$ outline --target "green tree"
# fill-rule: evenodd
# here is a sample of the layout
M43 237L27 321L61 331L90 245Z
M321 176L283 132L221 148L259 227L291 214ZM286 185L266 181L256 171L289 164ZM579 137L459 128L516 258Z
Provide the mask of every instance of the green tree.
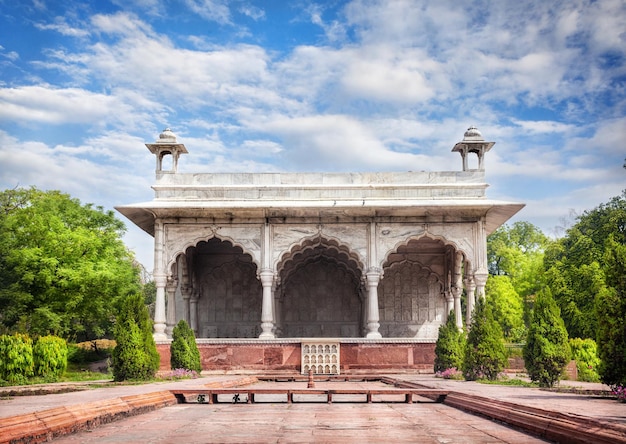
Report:
M489 276L485 289L486 294L493 308L493 314L496 321L500 324L506 341L513 342L521 342L525 339L526 331L526 327L524 321L524 311L523 302L521 298L515 290L510 280L507 276Z
M152 334L152 323L147 308L144 303L144 299L142 293L136 293L127 297L123 303L121 311L115 322L115 333L116 345L112 355L113 376L116 381L131 380L147 380L153 378L160 365L160 358Z
M572 355L572 359L576 361L577 372L579 381L594 382L599 382L600 380L598 373L598 369L600 364L600 360L597 354L597 346L595 341L591 339L574 338L569 340L569 343Z
M613 387L618 386L626 387L626 244L617 242L613 236L609 236L606 243L604 262L606 271L607 287L596 297L596 311L598 319L597 339L598 353L600 360L599 372L602 382Z
M473 380L484 378L491 380L496 380L499 374L505 367L507 360L506 347L505 349L503 334L499 324L494 320L491 306L483 298L479 298L474 309L469 332L465 348L463 367L463 373L466 380Z
M546 251L544 262L546 273L546 280L559 307L570 337L595 338L599 328L596 298L605 294L611 284L606 280L616 265L607 263L606 251L608 238L617 245L626 246L626 189L620 195L592 210L586 211L578 217L576 224L569 229L565 237L552 244Z
M528 326L530 309L533 296L544 284L544 255L546 250L552 243L539 228L527 222L516 222L512 226L504 225L500 227L487 238L488 268L491 276L503 276L498 279L498 283L502 283L505 279L509 280L513 289L517 294L523 308L524 322ZM517 307L518 303L511 300L513 304ZM508 326L502 325L505 330ZM508 291L507 295L512 296ZM515 321L516 326L519 321Z
M462 368L465 343L465 337L463 332L456 326L454 309L448 315L447 321L439 327L438 336L435 348L435 355L434 368L435 372L441 372L451 368L455 368L459 370Z
M538 382L541 387L552 387L559 379L565 366L569 361L571 357L567 331L560 315L560 311L551 295L550 290L547 288L539 292L535 301L531 323L523 353L526 368L532 381Z
M124 224L115 218L114 213L89 204L82 205L80 201L58 191L42 191L32 188L0 191L0 331L25 331L35 335L53 334L76 340L88 340L111 334L112 322L118 301L140 289L139 271L133 262L133 255L124 245L121 238L125 230Z
M194 332L184 320L180 320L173 330L172 335L172 342L170 348L171 357L170 362L172 369L183 369L192 370L200 373L202 370L200 355L196 342Z

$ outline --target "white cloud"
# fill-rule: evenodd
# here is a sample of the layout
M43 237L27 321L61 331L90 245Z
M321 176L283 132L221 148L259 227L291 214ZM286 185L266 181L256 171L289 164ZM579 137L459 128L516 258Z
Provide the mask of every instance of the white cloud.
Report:
M85 29L74 27L67 23L64 17L58 17L55 19L55 23L39 23L35 24L35 27L41 30L49 30L54 31L66 36L73 37L85 37L89 35L89 31Z
M231 16L227 0L185 0L185 4L189 9L203 18L212 21L222 24L231 24Z
M111 94L102 94L83 89L73 88L58 89L48 85L38 85L13 88L0 88L0 119L22 123L41 123L58 125L65 124L87 124L96 127L104 127L108 125L121 126L129 129L144 125L150 118L154 118L161 110L161 106L128 90L121 90ZM152 110L150 117L146 114L148 109Z
M573 133L577 132L577 128L573 125L552 121L531 121L527 120L523 121L522 120L512 119L513 123L520 126L521 128L529 133L539 133L543 134L548 133L560 133L569 132Z
M249 17L256 21L263 20L266 18L265 11L259 7L249 4L245 4L240 6L238 10L240 13Z
M418 170L426 157L407 153L394 152L388 149L367 126L349 116L337 115L320 115L315 116L291 118L281 117L269 118L264 125L267 129L282 138L289 150L285 151L285 156L295 168L314 170L327 169L335 171L353 171L383 169Z

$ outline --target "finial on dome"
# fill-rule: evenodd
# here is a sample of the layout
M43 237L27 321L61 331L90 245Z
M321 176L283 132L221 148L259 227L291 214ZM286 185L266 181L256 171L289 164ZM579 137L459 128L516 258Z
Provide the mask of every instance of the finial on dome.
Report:
M480 131L473 125L471 125L464 134L464 141L482 141L484 140L482 135Z
M159 139L155 142L158 143L176 143L176 135L172 132L170 128L165 128L161 134L159 135Z

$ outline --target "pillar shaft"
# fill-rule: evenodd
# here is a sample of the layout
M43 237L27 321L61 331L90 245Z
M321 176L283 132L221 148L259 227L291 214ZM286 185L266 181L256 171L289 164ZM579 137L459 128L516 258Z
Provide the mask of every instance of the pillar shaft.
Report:
M267 269L263 269L259 275L262 286L262 302L261 325L262 331L259 338L264 339L275 338L274 330L275 320L274 322L273 307L273 296L272 287L274 279L274 271Z
M383 338L379 331L380 324L379 323L379 315L378 294L377 292L378 284L381 278L381 271L375 268L371 268L366 274L366 280L368 291L368 310L367 331L366 338L370 338L374 339Z

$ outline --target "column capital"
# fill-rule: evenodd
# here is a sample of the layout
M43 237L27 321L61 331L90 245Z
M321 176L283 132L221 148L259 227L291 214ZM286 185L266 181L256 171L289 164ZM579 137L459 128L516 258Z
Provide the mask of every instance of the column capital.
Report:
M271 269L266 268L261 270L258 274L259 279L261 280L262 286L270 286L273 284L274 280L275 272Z
M154 273L153 276L154 281L157 286L161 286L163 287L166 285L167 281L167 275L164 273Z
M473 273L474 280L477 286L483 286L485 285L489 275L488 270L483 268L480 268Z
M382 279L383 273L382 269L375 267L370 267L367 271L365 275L366 279L366 283L368 287L371 286L377 286L380 280Z

